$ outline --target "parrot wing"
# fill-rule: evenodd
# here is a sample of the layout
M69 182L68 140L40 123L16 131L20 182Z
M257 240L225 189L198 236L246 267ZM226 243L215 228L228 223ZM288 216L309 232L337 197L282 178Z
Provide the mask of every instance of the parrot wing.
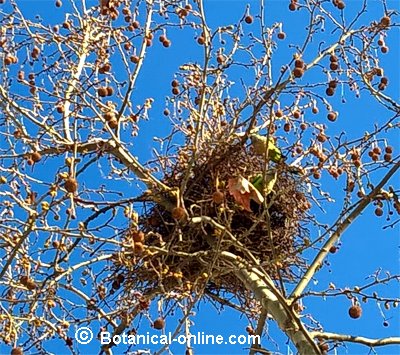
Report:
M251 182L254 187L260 192L262 192L263 188L263 178L262 174L258 174Z
M277 171L275 169L267 171L266 176L265 174L264 191L265 195L266 195L270 194L273 190L276 182L277 180Z
M275 169L271 169L266 172L265 176L264 178L262 174L258 174L251 182L254 187L259 191L263 193L266 195L270 194L272 192L276 182L277 178L277 173Z
M257 134L252 134L250 137L254 151L256 154L260 155L265 154L267 145L267 141L266 138L261 136Z
M282 160L282 155L281 151L275 144L272 139L269 139L268 142L268 156L273 162L278 163Z
M273 138L270 137L269 139L258 134L252 134L250 137L254 151L256 154L261 155L265 154L268 149L268 158L272 160L273 162L277 163L281 161L283 157L282 158L282 153L280 149L275 145Z

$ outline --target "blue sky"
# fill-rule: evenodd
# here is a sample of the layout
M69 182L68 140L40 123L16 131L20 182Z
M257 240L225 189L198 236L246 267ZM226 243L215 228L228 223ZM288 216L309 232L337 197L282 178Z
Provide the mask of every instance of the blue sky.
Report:
M314 291L326 290L331 281L338 287L351 287L367 283L365 278L380 268L393 274L400 273L398 227L386 230L381 229L385 224L385 217L375 218L372 205L359 217L343 235L339 251L329 256L329 265L317 274L318 283L311 285ZM170 131L170 123L162 114L165 96L170 94L170 81L182 63L202 61L202 48L194 41L195 32L191 30L175 30L167 32L173 46L165 50L156 42L150 49L132 98L133 102L141 103L147 97L156 98L148 121L140 121L139 137L133 138L135 153L143 162L152 157L153 137L167 135ZM304 300L305 309L304 314L309 314L321 323L326 331L377 338L400 335L400 318L398 310L386 310L370 300L367 304L363 304L363 316L358 320L350 319L346 314L351 302L342 295L323 300L319 297L310 297ZM346 92L346 104L340 103L340 95L336 95L332 102L340 114L337 124L328 127L327 133L332 136L345 131L349 139L360 136L366 131L372 131L375 123L381 123L389 117L388 113L373 101L366 92L358 100L350 93ZM303 12L291 12L287 9L288 1L266 1L266 23L283 22L283 28L287 35L286 40L277 42L279 46L276 54L276 63L285 64L295 51L287 45L303 40L306 20ZM220 313L209 304L201 302L196 310L192 332L200 331L216 335L244 334L249 321L232 310L226 309ZM208 25L212 28L237 22L244 15L246 4L250 4L250 12L255 14L258 10L258 1L222 0L205 0L205 7ZM398 27L390 32L387 42L391 52L386 56L380 56L381 64L391 81L386 93L398 100L400 90L399 69L400 49L398 45L400 39ZM63 20L64 14L69 8L68 0L62 8L56 11L53 1L18 1L27 17L39 13L46 23L57 23ZM335 220L340 207L343 184L342 180L332 184L333 179L323 176L321 182L336 199L338 204L325 205L326 213L313 210L325 224ZM264 339L266 348L288 354L296 349L286 344L287 339L276 327L273 322L269 322L270 335L278 345L277 349L270 340ZM195 354L241 354L247 352L242 345L204 346L195 347ZM368 12L359 23L367 23L382 16L382 8L379 1L368 1ZM374 289L379 295L395 297L400 294L399 284L391 284ZM347 349L341 348L337 354L368 354L368 347L349 344ZM360 9L361 0L348 0L344 13L347 17ZM83 354L97 353L98 344L95 340L89 345L76 347ZM378 354L391 354L400 353L400 345L375 349ZM63 346L61 341L49 341L49 350L61 355L59 346ZM320 75L312 71L303 78L302 82L312 82ZM327 29L322 37L327 46L335 35ZM166 332L174 330L174 316L167 320ZM258 31L254 24L243 28L246 36L252 31ZM399 147L399 135L391 133L388 137ZM400 10L397 1L388 1L388 8ZM305 60L312 59L315 54L312 50L304 54ZM126 350L122 347L116 347L113 354L122 354ZM171 348L175 354L184 353L183 347ZM389 323L388 327L383 327L382 311ZM8 353L10 348L0 345L0 352ZM325 114L321 111L319 120L326 124ZM375 183L382 173L377 173L373 177ZM155 332L151 328L144 326L143 331ZM110 186L118 187L118 182L110 182ZM124 192L129 196L132 191L127 188ZM240 92L240 85L231 90ZM398 174L393 181L399 182ZM232 72L233 77L239 73ZM312 253L306 257L312 258Z

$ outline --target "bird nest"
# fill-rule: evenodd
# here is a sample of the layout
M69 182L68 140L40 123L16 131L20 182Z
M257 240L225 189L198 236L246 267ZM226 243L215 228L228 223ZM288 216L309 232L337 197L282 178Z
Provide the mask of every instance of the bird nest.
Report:
M249 210L244 209L230 193L228 183L230 179L240 176L250 180L265 170L266 160L239 142L226 141L222 144L208 145L197 151L196 159L192 159L192 154L188 147L181 149L173 168L166 172L163 181L169 187L184 189L179 208L166 209L163 204L152 203L141 215L138 223L127 230L125 237L125 248L119 252L115 259L116 272L120 281L124 281L124 289L145 292L156 289L184 296L197 291L215 294L226 292L244 296L247 292L236 275L234 266L222 255L235 255L252 265L256 262L266 270L272 278L287 281L294 281L296 272L303 264L300 253L305 243L304 238L308 236L307 224L308 220L307 212L311 205L305 193L300 177L292 173L286 164L276 164L277 178L273 192L266 196L262 204L251 201ZM188 166L192 167L188 174Z

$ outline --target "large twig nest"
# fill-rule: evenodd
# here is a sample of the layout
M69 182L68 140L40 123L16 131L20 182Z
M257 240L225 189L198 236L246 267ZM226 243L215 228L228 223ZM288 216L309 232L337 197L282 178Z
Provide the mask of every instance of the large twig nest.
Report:
M304 192L300 177L290 172L286 164L277 165L277 180L273 192L267 196L263 204L251 203L251 211L244 210L227 191L227 181L236 176L250 178L262 172L266 164L265 159L239 143L226 142L222 144L204 146L198 151L196 159L191 159L192 155L189 148L181 148L175 167L165 174L163 182L169 186L181 188L185 184L183 199L184 205L176 209L172 213L160 205L153 203L141 217L138 226L127 231L125 238L127 248L121 252L115 262L118 272L124 272L125 288L144 291L158 287L167 291L174 291L183 294L204 287L212 292L226 291L243 296L246 292L228 264L220 256L220 251L226 251L237 255L252 263L249 253L253 255L273 279L282 278L287 281L294 280L293 267L302 267L302 261L299 254L308 232L306 228L307 212L311 205ZM137 236L139 232L144 236L143 246ZM188 177L188 167L191 163L192 169Z

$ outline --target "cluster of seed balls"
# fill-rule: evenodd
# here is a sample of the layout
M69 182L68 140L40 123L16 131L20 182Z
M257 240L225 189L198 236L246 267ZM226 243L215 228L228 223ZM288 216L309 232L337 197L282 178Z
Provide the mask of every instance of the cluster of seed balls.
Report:
M171 90L173 95L178 95L180 91L179 88L180 84L178 80L174 79L171 83L172 90L171 88Z
M379 160L382 153L382 151L380 147L376 146L368 152L368 156L375 162ZM384 149L385 154L384 155L383 160L386 162L390 162L392 161L392 157L393 149L391 146L386 146Z
M380 160L380 155L383 153L381 147L376 146L368 152L368 156L375 162ZM360 167L362 163L361 162L360 152L355 149L351 151L351 158L353 163L356 167ZM392 161L393 147L391 146L386 146L384 149L384 153L383 160L388 163ZM377 200L373 203L376 206L375 211L375 215L379 217L384 215L383 207L383 203L381 200ZM399 215L400 213L400 201L394 201L393 207ZM361 190L357 194L359 198L365 197ZM393 213L392 211L389 211L389 215Z
M378 89L382 91L385 89L388 84L388 79L387 77L383 77L380 79L380 83L378 85Z
M159 42L162 43L163 46L167 48L170 47L171 43L171 41L167 38L166 34L163 34L159 36Z
M26 163L30 166L31 166L38 162L42 159L42 155L38 152L37 151L30 153L27 157Z
M305 63L301 58L297 58L294 63L295 67L293 70L293 76L296 78L300 78L304 75L305 69ZM329 96L333 96L337 87L337 80L332 80L328 82L328 87L325 93ZM338 61L338 57L334 55L330 55L330 69L334 71L338 69L339 66ZM334 111L330 111L327 115L328 120L332 122L336 121L338 114ZM313 107L313 113L318 113L318 109ZM294 118L299 118L300 114L296 117L294 114ZM287 131L288 127L284 130Z
M357 319L361 317L362 315L362 310L361 306L357 303L351 306L348 311L349 316L353 319ZM386 319L383 323L384 328L389 326L389 323ZM388 301L384 305L386 309L390 309L390 305ZM395 301L392 306L397 307L397 303Z
M248 14L247 14L244 19L245 23L250 25L251 24L253 23L254 19L252 15ZM286 38L286 36L285 32L281 31L277 34L278 39L282 40ZM297 2L297 1L298 0L294 1Z
M328 88L326 90L326 95L329 96L333 96L335 93L335 91L337 87L337 81L335 80L330 80L328 84Z
M345 7L345 5L344 1L340 0L332 0L332 4L337 8L340 10L343 10ZM294 11L298 9L298 0L291 0L289 5L289 9L290 11Z
M378 27L385 29L386 28L390 26L391 21L389 16L385 16L383 17L382 17L378 25ZM377 42L380 48L381 53L385 54L388 53L389 49L386 45L384 41L384 38L381 36Z
M114 89L110 86L102 86L97 89L97 92L100 97L103 97L112 96L114 92Z
M299 78L303 77L305 65L303 60L299 58L297 60L296 58L294 65L295 63L295 69L294 67L293 73L294 77Z
M339 67L339 63L338 58L336 55L332 54L330 57L330 68L332 71L336 71Z
M28 78L30 80L26 81L25 80L25 73L23 70L19 70L21 71L18 71L17 78L18 82L20 82L24 84L28 84L30 88L29 90L31 94L35 94L37 90L35 80L35 74L33 73L29 73Z

